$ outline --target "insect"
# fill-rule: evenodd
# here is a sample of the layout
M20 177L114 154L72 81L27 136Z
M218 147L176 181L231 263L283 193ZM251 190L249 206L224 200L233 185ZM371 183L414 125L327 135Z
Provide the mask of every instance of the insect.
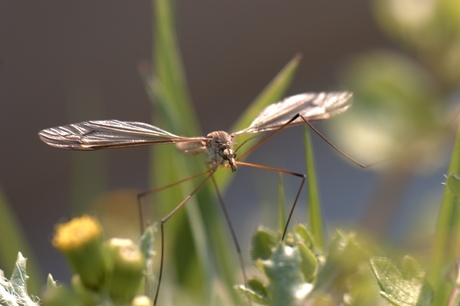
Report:
M315 130L309 122L327 119L333 116L345 112L351 105L352 92L304 93L288 97L281 101L270 105L263 109L248 127L242 130L231 133L223 131L215 131L210 133L205 137L186 137L173 134L150 124L115 120L102 120L88 121L45 129L39 132L40 139L47 144L56 148L87 151L91 150L173 143L180 150L187 154L198 153L207 153L209 166L207 170L169 185L156 189L155 192L165 189L201 175L208 174L194 190L166 216L161 219L161 252L158 284L155 295L155 304L157 299L162 275L164 248L164 242L163 227L167 220L188 201L206 181L213 177L214 172L220 167L230 168L232 172L236 171L238 165L269 170L301 177L302 181L289 214L282 237L284 238L287 228L305 179L305 175L286 170L240 161L244 156L254 150L271 137L286 127L303 124L307 124ZM234 150L235 143L234 138L242 135L263 133L271 132L263 139L254 145L238 158L236 153L244 142ZM241 266L243 262L239 246L219 192L218 194L219 200L224 210L226 219L236 246ZM213 178L214 187L218 193L217 187ZM243 267L243 276L246 280L245 272ZM335 148L330 142L326 141Z

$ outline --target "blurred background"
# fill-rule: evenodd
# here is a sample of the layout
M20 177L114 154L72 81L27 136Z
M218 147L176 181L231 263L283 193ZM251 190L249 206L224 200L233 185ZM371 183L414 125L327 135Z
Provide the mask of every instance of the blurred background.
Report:
M355 104L345 115L315 125L332 141L347 153L362 163L371 163L397 155L403 158L364 170L346 160L315 135L313 141L324 217L329 231L338 226L349 228L363 227L380 236L402 243L408 235L433 230L452 140L449 123L454 118L460 77L460 9L455 1L339 1L208 1L180 0L175 2L177 32L188 84L203 133L228 129L248 105L289 60L299 53L304 56L287 95L305 92L348 90L355 92ZM0 1L0 136L1 140L0 177L1 190L43 270L60 280L68 280L66 265L61 255L51 247L50 236L56 223L87 210L88 206L110 192L121 190L133 207L132 222L137 222L135 193L149 189L149 153L148 147L96 152L73 152L54 149L42 143L36 134L43 128L94 119L113 119L150 122L154 112L137 67L152 60L152 5L150 1ZM277 175L241 167L225 194L225 200L243 250L247 250L251 232L260 224L276 227ZM302 128L292 128L275 137L250 156L249 161L306 173ZM293 222L305 222L306 196L303 191ZM293 199L298 183L295 179L286 179L286 203ZM10 273L12 265L0 257L0 268ZM5 242L9 233L1 232Z

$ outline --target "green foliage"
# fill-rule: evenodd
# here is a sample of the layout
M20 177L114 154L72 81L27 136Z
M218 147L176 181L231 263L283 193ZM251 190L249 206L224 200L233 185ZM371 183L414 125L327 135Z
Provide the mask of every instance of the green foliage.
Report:
M447 177L446 182L446 184L449 189L452 193L457 199L460 198L460 177L456 174L452 173Z
M389 250L382 251L359 239L357 235L337 230L327 241L325 236L309 132L305 135L309 198L308 226L297 224L281 242L280 234L262 227L257 229L252 238L251 257L263 277L253 277L233 291L235 271L239 271L232 244L226 232L213 190L207 185L185 205L186 214L178 213L166 226L166 274L162 288L167 293L163 299L181 304L234 305L243 303L236 292L240 292L254 303L265 305L382 305L387 302L396 305L457 305L460 298L459 268L455 265L460 247L460 211L459 207L460 185L460 132L459 128L439 212L431 258L423 258L423 265L408 256L402 258L400 268L395 265ZM434 168L444 147L445 131L441 127L454 114L444 111L445 105L460 83L460 6L457 0L426 1L422 4L409 0L374 0L373 5L376 18L383 31L399 45L406 54L376 50L355 57L346 64L342 72L342 82L347 90L354 92L354 110L339 117L333 133L349 152L359 160L373 162L384 157L399 155L399 149L409 142L411 149L386 171L393 175L413 174L423 167ZM142 257L142 265L120 262L120 245L96 240L96 252L89 256L70 256L65 252L74 273L70 287L58 285L50 274L42 300L43 305L151 305L151 299L137 294L142 289L152 295L156 287L153 265L153 229L149 228L142 237L139 248L130 241L127 253ZM154 123L176 134L188 136L202 136L188 90L175 31L173 3L167 0L153 0L154 16L154 49L152 69L143 69L141 74L147 91L155 108ZM174 148L156 147L152 149L152 186L160 187L204 170L202 160L179 155ZM247 126L262 108L282 98L297 69L300 59L298 54L288 63L239 118L231 130L237 130ZM25 259L19 254L11 279L0 277L0 306L38 305L38 299L29 296L26 283ZM158 215L164 216L191 192L199 180L195 179L155 195ZM8 239L27 249L14 223L3 196L0 200L2 233L8 233ZM220 189L225 190L232 177L230 171L218 171L215 176ZM280 232L285 219L282 183L280 179ZM15 247L10 242L2 244L1 256L7 258ZM144 289L139 281L143 273L148 277ZM216 274L223 283L216 286Z
M20 251L28 256L29 264L29 273L33 279L29 285L29 289L34 293L38 293L40 286L38 279L41 272L37 263L33 256L33 253L21 228L18 220L12 210L6 196L0 186L0 261L4 263L6 267L14 265L15 260L17 264L17 252Z
M362 246L357 242L354 234L346 235L340 232L336 232L331 239L326 252L312 242L310 233L304 225L298 224L293 231L287 235L285 241L280 241L280 236L268 229L259 226L253 237L251 253L256 266L265 276L264 280L256 278L250 279L247 286L240 285L236 287L252 301L264 305L319 305L337 305L343 303L347 305L364 305L376 300L377 293L374 288L373 298L369 298L368 295L358 294L363 286L363 282L349 281L358 275L366 279L367 284L371 282L370 273L366 268L368 263L369 255Z
M17 259L13 272L9 280L4 278L2 269L0 272L0 305L5 306L38 306L39 304L37 298L29 296L26 282L28 278L26 271L26 258L23 257L21 253L19 253Z
M396 167L412 171L430 170L439 165L441 150L445 148L445 123L452 120L454 113L445 109L460 83L460 27L459 22L460 8L456 0L433 0L420 3L409 0L374 0L372 3L375 17L380 28L406 52L391 52L385 49L368 51L355 56L343 66L341 81L345 89L354 92L355 102L352 111L339 117L333 131L344 131L334 137L346 147L346 151L351 153L363 162L372 163L391 156L399 155L402 148L411 158L400 162L406 164L405 169L399 163Z
M411 257L405 256L402 261L401 270L398 270L390 260L386 258L375 257L371 258L370 263L373 272L381 290L380 294L393 305L402 306L426 306L431 305L434 298L434 293L425 277L425 273L421 267Z
M227 237L226 228L221 225L225 223L219 210L218 201L210 184L206 184L184 207L187 216L180 211L165 224L165 271L178 271L173 278L173 284L192 294L197 303L213 304L215 288L214 276L218 274L225 277L226 288L231 288L234 283L234 272L238 265L235 259L234 245ZM202 136L186 84L175 31L173 6L170 1L154 0L154 42L153 69L147 69L141 71L146 89L155 108L154 124L175 134L187 136ZM191 156L184 156L173 147L157 146L152 148L152 188L169 184L205 170L202 159ZM253 118L264 107L281 99L295 72L301 57L297 54L262 92L240 117L232 128L234 130L246 127ZM156 216L165 216L189 194L199 182L199 178L155 194L153 201ZM225 190L233 176L229 171L216 171L214 177L221 191ZM231 289L223 295L231 296L235 304L241 300ZM247 138L242 136L238 140L242 142ZM168 286L165 281L161 286Z
M147 305L152 305L152 299L139 294L143 286L141 281L145 275L149 281L153 242L153 231L151 227L147 229L141 238L139 247L129 239L112 238L104 242L98 240L99 234L90 232L90 235L85 235L85 231L88 226L88 222L74 222L83 218L76 218L63 226L59 226L53 242L58 249L63 252L71 265L74 273L71 280L72 290L65 286L57 285L51 275L48 278L47 287L43 295L43 305L49 306L60 305L81 305L128 306ZM94 277L87 271L87 267L92 267L93 271L103 271L92 274L103 275L103 277ZM58 235L61 239L60 244L54 242ZM88 283L87 273L92 281ZM87 256L80 256L84 252ZM97 222L93 218L91 222ZM73 226L64 226L69 224Z
M314 238L319 247L323 247L324 245L323 223L322 212L320 203L318 185L316 175L315 165L314 160L314 155L312 147L310 132L308 127L305 127L304 133L305 137L306 164L308 191L308 212L307 219L310 226L311 231Z

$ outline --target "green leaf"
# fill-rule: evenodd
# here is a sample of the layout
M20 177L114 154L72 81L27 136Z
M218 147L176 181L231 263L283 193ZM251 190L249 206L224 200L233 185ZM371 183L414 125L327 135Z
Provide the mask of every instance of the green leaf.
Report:
M410 267L405 269L399 271L388 258L375 257L370 260L371 269L376 278L381 291L381 295L391 303L394 305L403 306L427 306L431 305L434 295L428 284L425 280L424 273L420 268L415 266L413 260L411 260Z
M442 142L443 138L432 132L444 125L442 111L439 101L442 100L439 89L436 82L420 64L409 58L396 53L379 51L357 56L347 64L345 71L342 75L342 86L353 93L353 102L352 109L334 119L329 126L335 131L331 134L332 140L357 160L366 165L381 161L394 156L411 156L411 160L423 153L426 158L429 152L430 158L439 159L439 150L443 147ZM384 167L371 167L372 170L380 170Z
M331 238L327 250L326 262L322 263L317 274L314 291L319 292L333 292L337 290L337 288L342 288L349 278L357 272L360 266L368 262L368 251L357 242L354 233L345 234L337 230Z
M306 245L302 243L298 243L297 245L302 260L301 261L301 267L302 271L305 281L311 283L314 279L316 275L318 266L318 261L314 253Z
M447 186L454 195L458 198L460 198L460 178L457 174L451 173L447 178L446 180L446 184Z
M19 222L10 207L6 196L0 186L0 261L6 266L12 266L17 260L17 252L21 251L29 256L29 274L33 277L29 285L31 292L36 293L40 292L40 284L39 280L41 273L40 269L33 257L33 253L29 246L29 245L25 236L21 229Z
M57 288L57 284L55 280L54 279L51 274L48 274L47 281L47 289L50 289Z
M284 245L284 243L280 243L270 259L263 261L266 275L270 279L270 283L267 287L267 291L270 292L270 305L281 305L285 306L292 305L297 305L298 302L305 298L312 289L312 285L305 282L302 271L302 259L298 248Z
M156 282L156 278L153 272L153 257L154 253L153 249L154 245L154 232L155 230L153 224L152 226L148 226L144 233L141 237L139 247L144 256L146 268L145 275L146 279L145 286L145 290L144 290L149 297L153 297L155 290Z
M460 236L460 210L457 197L450 188L453 184L451 180L455 181L454 177L449 176L451 181L450 184L448 178L443 194L437 222L434 243L434 254L433 263L429 272L430 279L434 288L438 288L443 281L442 276L445 268L453 265L456 260L457 256L456 250L459 250ZM460 124L457 131L455 143L448 171L448 173L460 173ZM439 294L436 296L437 302L442 303L447 300L447 296ZM454 186L453 189L457 188Z
M74 293L69 290L66 286L57 285L50 273L48 276L47 283L48 284L46 289L42 296L42 304L45 306L60 306L64 305L69 306L82 306L82 301L78 300Z
M154 233L154 229L153 226L149 226L144 232L140 239L139 247L144 256L145 260L150 260L153 256Z
M253 260L262 259L268 259L272 255L274 247L279 239L272 231L266 228L262 227L258 227L253 235L252 240L251 257Z
M297 54L272 80L259 95L246 109L230 129L230 131L239 131L249 126L254 119L265 107L282 99L288 86L289 86L294 76L301 58L301 54ZM214 175L219 186L223 190L225 190L229 183L232 175L229 171L219 171ZM238 143L241 144L250 138L252 135L242 135L238 137ZM248 143L246 148L251 147ZM256 141L257 137L251 141Z
M300 241L305 244L308 248L313 249L314 245L313 237L312 236L310 232L305 225L301 224L296 224L294 227L293 231L300 237Z
M322 218L321 206L319 198L319 193L316 175L315 165L314 160L314 156L309 128L307 125L304 129L305 137L306 163L307 168L308 192L308 213L307 220L309 220L309 225L316 245L320 248L324 248L324 238Z
M234 283L234 273L236 266L235 253L232 240L228 239L224 220L219 211L214 191L209 184L205 184L196 195L191 198L180 211L165 223L165 263L164 272L176 271L176 275L168 275L177 285L196 293L204 302L209 304L214 295L214 277L218 275L225 278L226 288L231 288ZM153 75L142 74L148 94L155 107L154 124L175 134L186 136L202 136L186 84L185 76L175 31L173 1L163 0L153 0L154 16L154 49ZM184 156L173 146L156 146L152 148L151 169L152 185L157 188L180 180L203 171L205 167L202 159L191 156ZM151 197L155 205L156 221L167 215L184 199L191 193L198 184L201 177L181 184L158 193ZM239 301L239 299L233 290L228 289L230 296ZM169 264L175 269L167 269ZM220 259L213 261L213 256Z
M244 294L253 302L263 305L270 305L270 302L268 298L267 293L265 288L260 280L252 279L250 281L249 279L248 287L246 287L242 285L236 286L236 290L237 289Z
M284 95L293 78L301 59L301 54L294 55L294 57L273 79L250 105L246 109L231 128L231 131L237 131L246 128L260 112L265 107L280 100Z
M21 253L18 253L17 260L10 280L5 279L2 274L0 277L0 304L3 306L39 306L38 302L35 302L33 297L29 296L26 282L28 278L26 271L26 258L23 257Z
M284 191L283 184L282 173L278 173L278 224L278 229L281 234L285 229L286 224L285 223L285 210Z

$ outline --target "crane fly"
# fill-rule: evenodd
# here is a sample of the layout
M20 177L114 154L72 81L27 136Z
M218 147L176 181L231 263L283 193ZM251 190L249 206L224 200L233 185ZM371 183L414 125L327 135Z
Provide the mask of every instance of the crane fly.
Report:
M214 172L220 167L230 168L232 172L236 171L238 165L274 171L301 177L302 181L300 185L288 217L282 237L283 239L305 180L305 174L297 173L286 170L240 161L243 157L258 147L275 134L287 127L303 124L308 124L315 132L319 133L310 123L310 121L324 120L347 110L351 105L352 92L305 93L288 97L281 101L270 105L263 109L248 127L242 130L231 133L223 131L215 131L210 133L205 137L186 137L173 134L150 124L115 120L102 120L88 121L45 129L39 132L40 139L47 144L56 148L87 151L91 150L173 143L180 150L187 154L198 153L207 153L209 166L207 170L163 187L144 193L139 196L160 191L202 175L208 174L194 190L166 216L161 219L161 249L160 266L157 289L155 295L155 304L157 299L162 275L164 248L164 238L163 229L164 223L192 197L203 184L211 177L237 250L245 282L246 280L241 252L232 226L222 199L213 176ZM237 158L236 152L244 143L234 150L234 138L241 135L256 134L266 132L272 132ZM338 150L335 146L326 140L332 146Z

